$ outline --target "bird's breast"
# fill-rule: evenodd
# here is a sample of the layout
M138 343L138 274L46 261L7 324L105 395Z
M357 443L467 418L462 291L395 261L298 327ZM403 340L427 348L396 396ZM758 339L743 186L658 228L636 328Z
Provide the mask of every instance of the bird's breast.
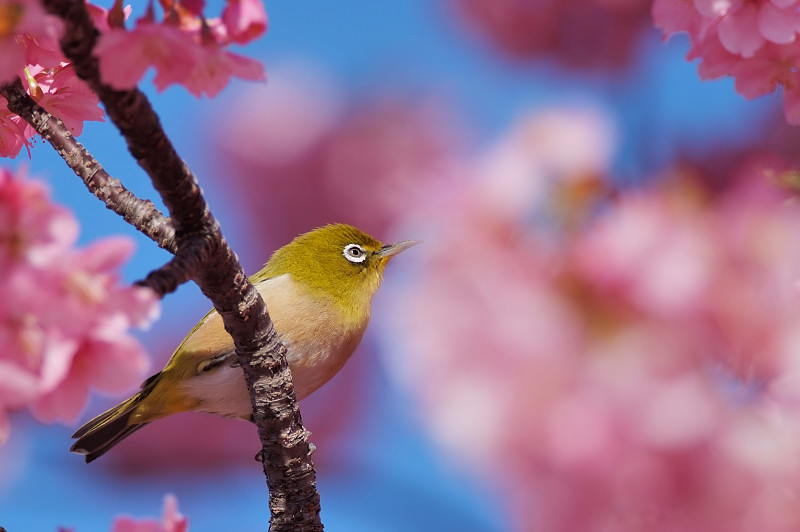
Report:
M360 341L367 324L366 318L362 323L351 323L332 300L312 294L308 290L294 282L288 274L263 281L256 286L266 303L278 335L287 348L287 360L292 371L295 390L298 398L306 397L325 383L343 366Z
M287 358L292 374L295 391L298 399L306 397L325 383L343 366L360 341L367 324L367 318L358 323L349 322L335 303L311 293L293 281L288 274L260 281L256 287L264 299L277 332L287 349ZM181 384L184 393L198 400L196 410L234 417L249 418L252 412L250 400L241 368L226 363L212 370L201 372ZM220 316L212 311L184 342L181 348L203 354L197 358L200 363L226 351L234 352L233 342L224 330ZM218 339L211 350L203 338L218 338L220 330L228 342L221 346Z

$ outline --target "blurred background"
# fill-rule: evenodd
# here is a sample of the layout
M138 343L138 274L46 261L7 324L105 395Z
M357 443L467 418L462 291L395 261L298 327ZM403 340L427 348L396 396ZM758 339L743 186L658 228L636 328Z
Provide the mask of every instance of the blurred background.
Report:
M247 270L254 273L273 250L300 233L329 222L351 222L382 240L420 239L425 242L391 263L364 342L341 373L300 407L311 432L327 531L688 530L791 530L795 526L799 426L793 378L797 365L795 281L800 265L798 212L786 187L797 167L798 133L785 125L777 96L746 102L727 80L701 84L682 38L663 43L644 0L521 1L517 0L265 1L271 25L264 38L241 52L264 61L270 78L266 84L235 82L214 100L197 100L180 87L156 93L143 84L178 150L194 170L226 235ZM175 493L192 531L264 531L268 518L266 482L254 457L259 443L250 424L187 413L154 423L90 466L67 452L75 426L41 426L21 412L0 457L0 523L10 531L108 531L115 515L159 516L165 493ZM132 282L167 260L167 255L103 208L46 144L36 142L32 159L12 161L49 182L55 200L73 208L81 222L83 243L119 232L137 240L137 253L124 272ZM193 284L164 299L161 320L139 337L149 348L155 373L209 305ZM81 139L109 172L142 197L156 196L109 124L87 123ZM89 419L121 398L94 396L79 421Z

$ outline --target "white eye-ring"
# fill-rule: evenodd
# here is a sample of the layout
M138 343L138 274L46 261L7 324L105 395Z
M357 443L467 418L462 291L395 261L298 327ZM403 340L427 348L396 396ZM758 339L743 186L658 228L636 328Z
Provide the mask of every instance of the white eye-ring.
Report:
M346 259L351 262L356 263L361 263L365 261L367 257L367 253L365 251L361 246L357 244L352 243L345 246L343 250L343 254Z

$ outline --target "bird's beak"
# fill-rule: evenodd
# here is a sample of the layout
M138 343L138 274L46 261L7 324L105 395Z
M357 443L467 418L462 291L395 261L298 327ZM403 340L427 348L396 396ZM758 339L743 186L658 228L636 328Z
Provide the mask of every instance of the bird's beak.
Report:
M388 259L411 247L420 243L420 241L408 240L382 246L383 247L374 254L384 259Z

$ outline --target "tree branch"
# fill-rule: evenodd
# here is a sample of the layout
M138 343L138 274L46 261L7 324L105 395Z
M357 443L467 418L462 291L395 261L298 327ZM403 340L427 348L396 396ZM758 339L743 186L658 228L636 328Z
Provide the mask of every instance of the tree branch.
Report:
M168 262L160 268L150 272L144 280L137 282L138 285L149 287L161 297L176 290L179 285L190 280L198 264L202 264L203 257L207 257L209 248L205 246L192 246L197 241L193 241L181 248L181 253L176 255Z
M45 140L50 143L67 164L83 181L89 191L105 203L106 207L115 212L163 248L174 253L177 249L172 223L148 200L139 199L125 187L118 179L111 177L81 143L75 139L61 120L53 116L32 99L23 88L21 81L18 78L13 82L0 86L0 95L6 98L8 109L22 118Z
M44 6L51 13L63 19L65 27L60 43L63 52L71 62L77 75L86 82L102 101L111 120L118 128L126 141L131 154L150 177L154 185L162 197L173 219L177 233L189 234L201 232L218 233L219 229L210 215L194 175L177 153L162 127L159 119L145 95L138 89L116 90L101 81L98 68L98 61L91 53L99 36L83 1L65 0L44 0ZM221 240L221 234L214 239Z
M307 437L309 433L303 427L285 354L260 296L244 274L236 256L223 237L217 221L210 212L194 175L174 150L147 98L137 89L118 91L102 83L97 68L97 59L90 55L98 36L82 0L43 0L45 8L62 19L66 26L60 43L63 52L72 63L76 73L101 99L108 115L126 139L130 153L148 174L170 213L175 243L175 258L144 281L165 293L190 276L194 279L222 317L226 329L233 337L239 362L243 368L253 404L253 415L262 444L261 456L270 494L270 531L321 530L319 495ZM90 167L97 163L91 158Z

